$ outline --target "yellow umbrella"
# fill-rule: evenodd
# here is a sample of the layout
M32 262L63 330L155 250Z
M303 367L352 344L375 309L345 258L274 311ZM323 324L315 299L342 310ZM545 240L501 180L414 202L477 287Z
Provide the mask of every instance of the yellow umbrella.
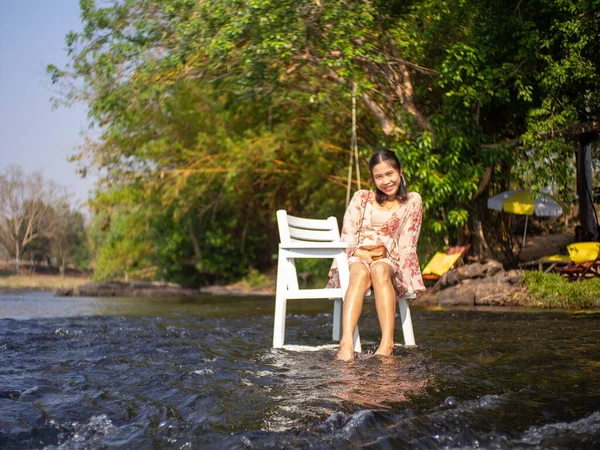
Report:
M535 199L529 189L521 190L516 190L506 191L489 198L488 201L488 208L526 216L525 229L523 239L523 246L525 245L528 217L534 214L538 216L551 216L555 217L563 214L563 210L567 208L553 198L545 194L540 194Z

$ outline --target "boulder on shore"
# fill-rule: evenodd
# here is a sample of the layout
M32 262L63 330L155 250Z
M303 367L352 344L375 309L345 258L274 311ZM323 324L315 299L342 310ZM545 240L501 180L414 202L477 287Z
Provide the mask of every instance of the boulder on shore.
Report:
M477 306L481 305L492 306L497 306L510 304L515 294L522 290L522 275L520 271L514 270L508 272L504 270L502 264L494 260L490 260L484 263L474 263L451 270L446 273L418 299L418 303L425 304L447 306Z
M192 289L184 288L175 283L153 282L148 281L134 282L111 281L109 282L92 282L76 287L56 290L55 296L107 297L172 297L198 295L199 291Z

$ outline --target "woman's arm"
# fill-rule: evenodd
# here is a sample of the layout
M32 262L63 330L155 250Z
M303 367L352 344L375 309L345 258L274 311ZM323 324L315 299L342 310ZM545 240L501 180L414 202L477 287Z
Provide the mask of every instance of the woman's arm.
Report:
M418 241L422 223L422 200L420 194L412 191L409 196L407 208L404 219L400 228L397 236L398 252L400 256L403 256L411 254L416 254Z
M425 290L419 265L419 262L416 250L422 222L422 201L419 193L411 192L409 196L407 207L404 218L399 230L399 234L397 239L398 249L397 260L398 258L400 275L396 279L401 291L418 295L420 291Z
M361 220L364 215L364 209L366 205L366 195L370 191L360 190L355 193L347 208L344 216L341 234L341 240L349 244L349 248L346 249L348 258L349 257L356 253L358 242L359 228L361 224Z

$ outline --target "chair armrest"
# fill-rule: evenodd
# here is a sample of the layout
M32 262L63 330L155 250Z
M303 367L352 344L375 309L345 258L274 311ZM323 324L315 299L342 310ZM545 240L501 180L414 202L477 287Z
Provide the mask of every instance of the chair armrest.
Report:
M343 249L351 247L348 243L339 241L341 242L308 242L304 243L294 242L287 244L280 243L278 248L287 249Z

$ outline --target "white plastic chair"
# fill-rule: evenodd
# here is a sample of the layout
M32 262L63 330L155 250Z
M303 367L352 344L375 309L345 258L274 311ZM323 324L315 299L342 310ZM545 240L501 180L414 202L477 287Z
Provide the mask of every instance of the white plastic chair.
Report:
M323 220L301 218L288 215L286 211L278 210L277 217L280 239L278 259L276 297L273 340L273 347L278 348L284 346L286 308L288 299L312 299L329 298L334 301L333 326L332 339L339 341L341 337L342 313L342 304L349 282L349 272L346 252L347 244L341 240L337 220L333 217ZM299 289L297 270L294 262L295 258L320 258L335 259L338 267L341 288L305 289ZM415 345L415 341L410 312L407 301L412 296L397 297L403 330L405 345ZM354 335L354 350L361 353L361 344L357 326ZM369 290L367 296L372 295Z

